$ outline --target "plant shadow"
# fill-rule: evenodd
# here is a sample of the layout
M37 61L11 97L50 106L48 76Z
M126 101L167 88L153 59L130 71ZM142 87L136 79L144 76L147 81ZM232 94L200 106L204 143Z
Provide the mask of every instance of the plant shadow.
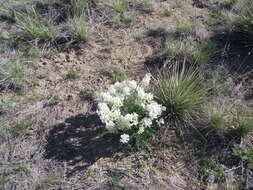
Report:
M95 114L88 114L86 115L80 114L66 119L64 123L61 123L54 126L52 128L49 132L47 139L47 143L45 147L45 159L53 159L58 161L65 162L72 168L67 174L71 175L74 173L84 169L91 165L99 159L103 157L111 157L118 150L119 144L118 139L111 135L105 135L101 136L105 129L103 128L98 116Z

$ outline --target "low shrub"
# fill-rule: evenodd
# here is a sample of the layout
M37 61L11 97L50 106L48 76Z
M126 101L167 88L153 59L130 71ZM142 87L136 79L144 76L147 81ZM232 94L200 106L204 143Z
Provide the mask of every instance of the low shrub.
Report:
M151 79L151 75L147 74L143 79L141 83L137 84L137 82L132 80L130 81L124 81L120 83L118 82L111 86L109 88L108 92L101 94L101 101L98 105L98 110L97 112L101 120L105 125L106 129L111 133L116 134L120 136L120 142L123 144L127 144L131 147L133 147L138 149L145 146L148 141L156 132L156 128L162 121L160 118L165 108L154 100L153 94L146 92L148 88Z

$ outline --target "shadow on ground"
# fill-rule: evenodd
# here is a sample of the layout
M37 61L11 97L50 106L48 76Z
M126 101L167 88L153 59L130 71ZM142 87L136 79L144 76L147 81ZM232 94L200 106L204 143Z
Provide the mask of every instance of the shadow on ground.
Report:
M243 74L253 69L253 46L249 46L247 43L247 39L243 39L241 33L226 31L217 31L210 39L214 41L217 45L219 50L219 55L217 55L218 59L216 65L217 63L224 64L225 64L229 70L231 74L237 73L238 74Z
M45 155L46 159L52 159L64 162L67 162L68 166L71 166L71 171L67 174L70 175L76 172L84 169L96 162L99 158L112 156L118 149L118 139L110 135L100 136L105 131L97 115L96 114L86 115L80 114L73 117L67 118L64 123L59 124L51 127L52 128L49 132L47 139L47 143L45 149Z

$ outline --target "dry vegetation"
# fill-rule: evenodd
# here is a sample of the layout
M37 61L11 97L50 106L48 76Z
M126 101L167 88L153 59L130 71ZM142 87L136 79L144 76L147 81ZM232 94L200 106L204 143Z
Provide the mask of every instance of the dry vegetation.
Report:
M46 189L97 189L177 189L205 189L248 190L253 189L253 33L253 5L252 0L81 0L0 0L0 190L19 189L25 190ZM111 84L129 79L140 81L146 73L153 73L152 86L150 90L158 102L167 108L163 115L165 123L142 149L124 149L117 136L108 133L96 112L101 92L106 91Z

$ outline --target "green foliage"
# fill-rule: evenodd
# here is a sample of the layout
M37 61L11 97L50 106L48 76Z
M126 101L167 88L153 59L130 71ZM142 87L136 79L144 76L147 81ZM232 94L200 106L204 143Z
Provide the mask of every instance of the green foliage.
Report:
M32 60L30 61L34 61L38 60L38 59L40 55L40 50L37 46L33 45L28 45L22 44L25 46L20 47L22 46L19 46L20 50L23 50L24 54L23 52L23 56L27 59Z
M137 34L134 36L135 39L140 41L144 39L145 37L145 33L142 32Z
M8 60L0 62L0 84L6 87L16 88L20 88L24 86L25 80L25 67L23 63L19 60Z
M176 35L181 36L186 35L192 30L194 26L192 25L190 25L184 22L178 22L176 26L176 27L175 31Z
M21 31L24 38L29 39L33 39L50 40L54 38L56 34L54 27L53 19L51 18L44 18L46 19L41 18L37 15L36 10L32 7L28 7L30 8L26 8L25 12L17 12L16 15L17 26Z
M121 13L122 13L126 12L128 8L128 4L127 0L113 0L112 3L113 8L116 12Z
M154 0L141 0L140 3L141 7L140 8L141 10L146 12L149 13L154 11L155 7Z
M109 67L100 69L99 71L102 75L109 76L111 79L112 77L113 82L120 82L126 79L127 75L126 77L126 72L122 67L116 66L111 66Z
M251 149L243 148L245 149L240 148L237 148L233 149L233 156L234 156L247 163L249 168L253 169L253 151Z
M231 7L237 3L239 1L237 0L222 0L219 4L222 6L227 7Z
M7 20L11 20L12 19L14 15L14 11L10 8L10 4L11 4L9 0L4 0L6 1L0 1L0 16L2 16L6 17Z
M48 106L54 106L60 103L61 98L60 95L55 95L51 96L46 104Z
M125 115L129 113L136 113L134 112L138 113L140 118L143 119L146 114L147 114L144 108L138 104L136 104L136 101L137 97L133 96L128 96L124 101L124 106L120 109L122 110L120 110L123 115Z
M22 163L19 163L15 169L15 171L19 172L26 171L28 167L28 165L24 162L20 162Z
M210 178L210 177L214 177L215 181L220 182L222 182L225 178L225 174L223 170L218 162L211 158L206 158L205 160L204 158L203 164L203 168L202 166L201 171L205 177Z
M214 55L216 50L216 45L214 41L210 40L209 40L205 43L201 43L196 49L193 54L194 58L195 59L197 63L202 64L207 64Z
M10 102L8 101L1 100L0 103L0 116L8 111L8 109L10 106Z
M211 116L210 119L210 127L216 132L218 132L224 129L225 125L225 122L223 116L218 114L215 114Z
M117 13L113 19L114 26L115 24L118 27L125 27L130 26L130 24L134 21L135 17L135 15L131 12L124 12L119 14L118 15Z
M138 150L143 149L147 147L150 139L157 134L158 129L153 125L152 127L146 128L144 132L140 134L132 131L138 131L138 127L132 127L134 128L130 130L126 133L132 134L131 138L131 142L127 145L130 150L136 149ZM124 105L120 110L123 115L125 115L129 113L138 113L139 117L139 120L144 119L147 114L146 110L142 107L136 103L137 96L130 96L124 100ZM119 123L118 124L119 126L123 126Z
M157 80L156 85L156 91L157 101L166 107L167 115L169 118L176 122L179 121L184 121L191 120L192 118L197 116L197 114L201 109L201 105L203 102L204 96L205 94L200 84L199 78L196 70L192 69L185 70L185 64L181 70L178 66L175 66L171 72L164 74L160 74L160 76Z
M173 13L171 9L167 8L165 9L164 10L164 15L167 16L171 16Z
M75 17L69 20L68 23L69 28L72 34L78 39L82 41L87 41L89 38L91 33L90 28L89 30L86 20L87 19L83 16L79 16L81 17Z
M210 16L208 20L205 22L210 26L214 26L219 25L224 23L225 21L224 17L225 17L224 13L221 9L215 8L211 10Z
M185 59L189 61L192 61L192 51L193 51L192 47L189 46L189 44L182 42L174 40L175 41L169 41L166 46L165 51L164 49L163 55L170 58L176 58L178 60L183 60Z
M5 185L9 180L9 179L6 175L2 175L1 173L0 178L0 189L2 190L3 189L4 190L5 189Z
M172 1L175 3L172 5L173 10L175 8L181 8L182 6L182 0L176 0Z
M246 0L244 1L238 1L238 3L236 4L234 9L237 11L235 18L234 17L233 22L234 28L233 26L233 31L238 32L240 35L241 42L247 47L253 47L253 21L252 23L253 17L253 2L251 1Z
M240 185L238 186L234 186L230 187L232 186L225 188L225 190L248 190L246 188Z
M249 119L246 119L242 121L239 121L239 125L236 127L234 131L237 136L242 137L246 136L247 135L251 132L253 132L253 118Z
M153 128L149 128L145 129L145 131L141 134L136 133L132 135L132 140L131 144L127 145L130 146L132 150L134 147L138 150L144 149L147 148L151 138L157 135L158 131L157 126L153 126Z
M77 79L79 76L79 72L75 70L72 69L68 72L67 77L69 79Z
M20 122L19 121L16 125L16 130L15 128L16 131L15 132L19 135L21 135L27 133L28 127L29 127L26 123Z
M181 23L183 22L179 23L181 22L177 23L176 30L176 34L180 36L181 36L187 33L188 31L189 33L190 27L185 23Z
M206 76L206 81L205 83L208 89L210 96L216 95L215 96L227 95L231 86L232 80L230 76L221 68L222 69L217 68L215 71L208 73L211 75L207 77ZM224 79L224 75L229 76L225 78Z
M59 183L59 179L55 176L47 176L47 177L43 179L39 182L39 186L43 189L48 189L51 187L49 186L55 185Z
M87 2L87 0L71 0L72 10L73 8L73 13L74 17L80 17L84 16L86 6Z
M0 39L9 40L12 38L11 34L7 31L0 31Z

